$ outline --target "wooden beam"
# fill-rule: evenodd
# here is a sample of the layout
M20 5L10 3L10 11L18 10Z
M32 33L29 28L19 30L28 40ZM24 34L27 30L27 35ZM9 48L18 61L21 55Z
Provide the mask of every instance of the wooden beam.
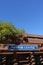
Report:
M12 52L0 52L0 54L15 54Z
M41 52L16 52L16 54L43 54L43 52L39 51Z

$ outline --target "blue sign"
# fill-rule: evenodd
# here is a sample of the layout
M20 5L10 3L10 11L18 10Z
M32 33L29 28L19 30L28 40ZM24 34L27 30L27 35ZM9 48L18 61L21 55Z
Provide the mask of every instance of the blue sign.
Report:
M9 52L10 51L15 51L13 50L24 51L31 51L38 50L38 46L36 45L29 45L27 46L23 45L25 46L21 45L12 45L14 46L10 45L8 47Z

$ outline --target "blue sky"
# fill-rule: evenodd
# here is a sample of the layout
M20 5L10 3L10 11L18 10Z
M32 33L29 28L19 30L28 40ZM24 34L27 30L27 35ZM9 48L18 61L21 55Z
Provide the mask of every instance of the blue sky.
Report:
M25 29L26 33L32 34L36 34L43 35L43 0L0 0L0 20L2 20L6 22L10 21L11 22L16 26L21 29L21 28Z

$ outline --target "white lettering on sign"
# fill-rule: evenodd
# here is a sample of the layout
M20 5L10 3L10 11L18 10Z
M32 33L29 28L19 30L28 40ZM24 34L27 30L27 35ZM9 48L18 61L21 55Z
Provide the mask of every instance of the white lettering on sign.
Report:
M31 51L38 50L38 45L27 45L29 46L21 45L17 45L11 46L13 45L9 45L8 48L8 50L12 51L13 50L18 50L22 51L27 50Z

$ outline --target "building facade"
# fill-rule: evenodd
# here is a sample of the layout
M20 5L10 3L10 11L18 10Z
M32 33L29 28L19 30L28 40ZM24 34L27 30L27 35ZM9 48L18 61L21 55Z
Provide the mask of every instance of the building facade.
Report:
M19 44L16 45L14 44L1 44L0 42L0 65L43 65L43 36L37 35L28 34L24 34L23 36L22 34L21 41Z

